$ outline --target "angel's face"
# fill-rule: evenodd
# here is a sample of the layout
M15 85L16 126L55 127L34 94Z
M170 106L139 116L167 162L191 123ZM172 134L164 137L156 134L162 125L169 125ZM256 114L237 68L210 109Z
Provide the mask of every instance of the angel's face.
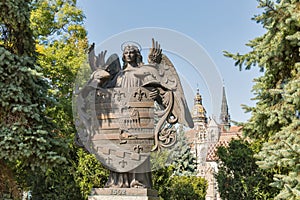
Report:
M125 48L123 54L124 61L128 63L136 62L137 54L135 50L135 49L128 47L129 48Z

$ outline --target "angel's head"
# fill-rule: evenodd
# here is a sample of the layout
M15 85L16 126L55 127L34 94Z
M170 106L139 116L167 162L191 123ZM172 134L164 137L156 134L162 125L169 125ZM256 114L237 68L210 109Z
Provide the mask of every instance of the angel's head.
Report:
M143 64L142 60L142 56L138 47L134 45L128 45L124 47L122 59L124 63L123 65L123 69L125 69L128 65L129 64L134 67L137 67Z

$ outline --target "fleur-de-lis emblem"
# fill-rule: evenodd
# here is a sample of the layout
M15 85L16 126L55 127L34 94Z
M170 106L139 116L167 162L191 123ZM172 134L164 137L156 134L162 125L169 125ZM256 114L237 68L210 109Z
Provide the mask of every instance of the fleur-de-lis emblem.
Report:
M134 146L134 151L137 153L141 153L139 152L143 151L143 147L139 145L135 145L137 146Z
M97 91L96 95L98 96L100 102L103 102L101 103L105 102L105 101L107 97L106 93L100 92L102 91Z
M125 166L126 164L127 166L127 162L124 160L120 161L119 163L123 169Z
M134 97L138 99L140 102L143 98L143 95L146 99L147 98L146 93L142 90L140 88L137 90L138 91L134 93Z
M121 100L122 95L124 97L125 97L125 93L121 93L119 89L117 93L116 91L114 94L114 99L117 95L117 98L116 98L119 103Z

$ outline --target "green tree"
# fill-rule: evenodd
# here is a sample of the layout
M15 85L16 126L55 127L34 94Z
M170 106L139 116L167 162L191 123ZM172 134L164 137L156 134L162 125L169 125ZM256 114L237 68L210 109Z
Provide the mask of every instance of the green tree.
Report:
M174 199L204 199L206 194L207 183L204 179L200 177L196 177L196 163L194 155L190 152L191 148L185 136L185 133L182 127L179 127L177 135L177 142L174 147L165 150L157 153L153 153L152 158L152 164L155 171L152 173L153 177L153 186L158 192L160 198L165 200Z
M86 59L86 52L88 45L86 36L86 32L83 26L83 22L84 16L81 10L76 7L76 0L55 0L51 1L45 0L40 0L32 3L33 10L31 13L31 26L37 42L36 48L38 53L37 61L42 67L44 74L50 85L48 95L54 102L52 106L47 108L47 113L55 124L57 128L55 130L61 137L67 140L66 144L69 148L64 154L68 162L64 165L50 169L46 173L42 173L36 178L36 182L33 186L32 194L34 199L85 199L90 192L92 187L102 187L107 177L107 173L95 158L94 156L88 154L74 144L76 130L73 122L72 103L72 98L76 76L78 71L83 63Z
M191 149L190 145L187 140L184 130L181 128L179 128L177 136L177 142L170 152L169 159L171 164L174 168L174 172L173 173L174 175L183 176L187 176L196 175L196 170L197 166L196 165L196 159L193 153L191 153Z
M32 0L8 1L0 2L0 30L1 34L0 47L1 54L0 59L1 84L0 111L0 198L21 198L21 192L30 190L33 199L82 199L86 197L92 186L101 186L106 179L107 173L93 156L89 155L74 145L74 136L76 131L73 124L72 111L72 101L73 85L77 71L82 63L86 58L87 40L83 22L84 17L82 11L76 7L76 0ZM96 174L86 173L87 168Z
M88 196L91 192L92 188L103 188L108 179L109 172L107 168L106 170L95 157L94 155L87 153L82 149L81 149L77 151L79 160L78 161L76 166L75 180L77 184L80 188L82 195L85 198L89 197Z
M1 180L0 189L0 198L4 197L4 193L10 193L5 196L16 198L20 197L20 187L24 187L30 185L30 179L26 175L30 174L34 177L34 172L39 170L44 171L51 166L56 166L66 162L66 158L60 153L66 150L65 142L54 130L55 125L50 121L46 109L53 101L47 96L47 91L49 87L48 81L43 77L41 68L37 65L36 58L34 36L30 28L30 20L31 5L29 0L22 0L16 1L8 0L0 2L0 30L1 34L0 43L0 107L0 175ZM16 173L16 166L21 169L22 173Z
M173 176L170 181L170 183L167 192L168 190L167 197L164 199L175 200L204 200L206 195L207 183L204 178L193 176Z
M232 140L227 147L222 146L218 148L217 153L219 160L218 173L216 174L220 195L222 199L228 199L232 200L237 199L252 200L273 199L276 192L269 184L271 183L272 179L269 177L272 175L265 172L259 168L254 157L254 152L251 148L250 144L246 141L240 140Z
M204 178L195 176L180 176L174 175L174 166L170 165L169 166L156 170L153 174L153 188L156 189L161 200L184 200L205 199L207 187L207 182Z
M152 176L153 188L158 191L158 195L162 200L166 199L167 200L168 198L168 187L170 183L170 180L174 170L173 166L169 165L155 170L155 171L152 172Z
M279 188L280 192L275 199L300 199L300 178L299 174L300 166L299 160L300 150L299 112L300 108L300 56L299 52L300 42L300 4L299 0L283 0L279 1L261 0L258 6L263 9L262 14L255 16L254 20L262 24L266 30L265 34L252 40L247 44L252 50L244 55L237 54L233 54L226 52L225 55L231 57L236 60L236 65L249 69L257 64L264 73L261 77L257 78L253 90L255 94L256 106L252 107L245 106L246 111L251 112L252 116L244 125L244 133L253 139L257 139L263 142L263 146L257 156L260 161L256 163L263 169L273 170L275 174L273 186Z

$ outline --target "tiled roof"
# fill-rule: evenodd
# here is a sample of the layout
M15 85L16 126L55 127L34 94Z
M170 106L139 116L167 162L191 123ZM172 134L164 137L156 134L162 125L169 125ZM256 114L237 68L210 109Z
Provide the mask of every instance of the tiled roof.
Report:
M223 146L227 147L229 143L230 142L224 141L218 141L220 142L210 144L208 148L207 156L206 157L206 161L216 161L218 158L216 154L217 148L221 146Z
M242 126L231 126L229 132L240 132L242 130Z
M228 147L229 144L232 139L236 139L240 137L241 137L242 133L240 132L241 128L241 127L234 126L232 127L231 127L229 132L222 132L219 141L216 143L212 143L209 145L206 160L209 161L216 161L218 158L216 154L217 148L221 146Z

